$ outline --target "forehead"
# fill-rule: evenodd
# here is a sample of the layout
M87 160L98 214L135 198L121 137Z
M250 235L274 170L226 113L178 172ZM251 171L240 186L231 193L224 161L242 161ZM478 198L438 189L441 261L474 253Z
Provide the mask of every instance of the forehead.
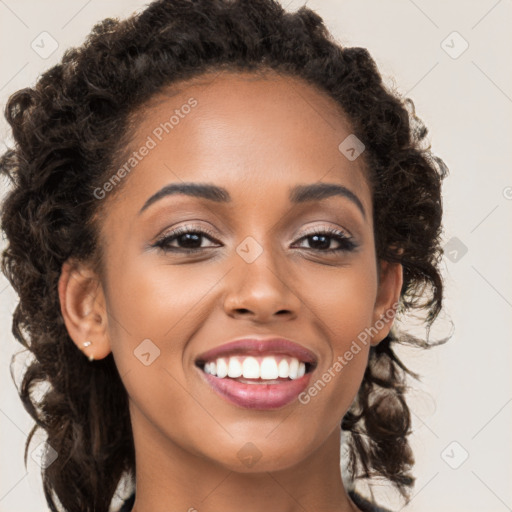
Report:
M144 146L152 146L137 163L126 185L126 193L148 196L169 183L182 181L215 183L231 190L231 196L242 201L251 200L256 194L286 191L295 183L307 184L321 181L342 184L360 196L368 212L372 205L368 204L369 190L365 178L365 165L362 157L350 161L339 149L340 144L352 134L350 123L337 103L324 92L300 79L270 71L264 74L248 72L212 72L165 89L138 110L131 143L126 157Z

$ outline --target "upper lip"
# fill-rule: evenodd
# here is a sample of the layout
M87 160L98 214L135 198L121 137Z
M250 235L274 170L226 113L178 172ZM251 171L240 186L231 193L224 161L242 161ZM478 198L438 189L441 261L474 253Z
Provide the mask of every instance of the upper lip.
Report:
M211 349L199 355L196 359L196 363L210 361L214 360L220 357L227 357L231 355L239 354L257 356L263 356L267 354L281 354L291 356L315 366L317 362L317 357L312 351L297 343L288 339L275 337L269 338L264 338L249 337L241 339L237 339Z

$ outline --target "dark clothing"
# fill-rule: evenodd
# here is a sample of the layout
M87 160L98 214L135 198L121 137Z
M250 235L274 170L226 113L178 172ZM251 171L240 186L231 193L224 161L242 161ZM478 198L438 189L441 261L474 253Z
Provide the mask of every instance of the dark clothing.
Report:
M128 499L127 499L119 510L119 512L130 512L132 509L135 499L135 495L133 492Z
M359 508L364 512L392 512L387 509L378 506L368 501L353 491L349 491L348 493L350 497ZM122 507L118 512L130 512L133 506L135 499L135 494L132 494L124 503Z
M364 498L358 494L353 491L349 491L348 493L350 497L357 506L359 508L364 512L391 512L389 509L383 508L375 504L368 501Z

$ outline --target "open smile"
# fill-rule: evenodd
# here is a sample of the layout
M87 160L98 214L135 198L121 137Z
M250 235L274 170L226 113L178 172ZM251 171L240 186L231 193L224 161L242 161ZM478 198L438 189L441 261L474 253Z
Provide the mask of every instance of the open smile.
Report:
M312 372L317 365L316 356L303 347L287 340L274 339L272 340L241 340L221 346L206 353L196 359L196 367L201 371L202 377L217 394L237 406L253 409L274 409L289 404L307 387Z

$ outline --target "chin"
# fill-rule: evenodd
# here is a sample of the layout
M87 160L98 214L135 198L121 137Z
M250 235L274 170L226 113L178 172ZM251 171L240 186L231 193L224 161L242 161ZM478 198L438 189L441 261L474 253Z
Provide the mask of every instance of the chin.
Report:
M300 440L287 446L280 445L280 449L276 449L267 439L266 443L263 439L261 443L248 441L247 442L229 446L224 450L223 455L230 453L234 453L234 457L227 458L223 457L213 457L216 463L227 469L236 473L251 474L270 472L282 471L297 465L307 457L306 451L303 451L304 447L304 441ZM303 448L298 451L298 447Z

